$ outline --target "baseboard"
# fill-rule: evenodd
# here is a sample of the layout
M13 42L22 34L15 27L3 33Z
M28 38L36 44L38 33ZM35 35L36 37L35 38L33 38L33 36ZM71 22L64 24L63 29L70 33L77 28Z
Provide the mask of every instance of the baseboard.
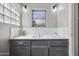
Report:
M0 53L0 56L9 56L9 53Z

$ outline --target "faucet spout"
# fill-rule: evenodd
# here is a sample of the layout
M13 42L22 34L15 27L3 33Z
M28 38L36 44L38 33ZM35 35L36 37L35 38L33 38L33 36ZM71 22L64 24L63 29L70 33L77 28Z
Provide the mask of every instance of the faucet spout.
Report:
M40 39L40 35L39 33L39 37Z

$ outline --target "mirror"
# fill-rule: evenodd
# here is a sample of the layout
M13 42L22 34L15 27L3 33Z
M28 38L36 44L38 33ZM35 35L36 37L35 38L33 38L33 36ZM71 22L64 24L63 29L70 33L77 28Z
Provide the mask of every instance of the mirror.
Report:
M46 10L32 10L32 27L46 27Z

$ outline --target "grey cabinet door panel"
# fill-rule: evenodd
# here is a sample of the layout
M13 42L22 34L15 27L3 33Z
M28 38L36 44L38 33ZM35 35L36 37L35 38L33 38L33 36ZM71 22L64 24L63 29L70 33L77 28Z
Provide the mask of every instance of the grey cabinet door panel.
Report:
M31 56L48 56L48 48L44 48L38 47L40 48L36 47L38 48L33 47L35 48L32 47L31 52Z
M30 45L30 41L26 41L22 40L24 41L20 40L19 41L17 40L15 41L10 41L10 45L13 47L29 47Z
M67 47L50 47L49 50L49 56L68 56L68 51Z
M44 40L33 40L35 41L31 41L32 46L48 46L48 41Z
M12 56L30 56L30 48L27 48L26 46L26 48L14 47L12 49L11 47L10 54Z
M49 46L53 46L51 47L56 46L64 46L62 47L68 46L68 40L63 40L65 39L61 40L62 39L58 40L55 40L49 41Z

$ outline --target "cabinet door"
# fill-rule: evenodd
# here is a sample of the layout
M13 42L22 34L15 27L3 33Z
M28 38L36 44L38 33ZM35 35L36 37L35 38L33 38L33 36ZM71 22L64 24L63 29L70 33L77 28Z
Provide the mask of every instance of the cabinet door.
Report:
M54 47L58 46L59 47L67 47L68 45L68 40L66 39L67 40L63 39L58 39L54 40L53 38L53 40L48 42L49 46Z
M49 50L49 56L68 56L68 51L67 47L50 47Z
M25 48L19 47L13 47L12 49L11 47L10 54L12 56L30 56L30 48L28 47L23 47Z
M30 47L30 41L20 40L11 40L10 43L10 47Z
M32 47L31 52L31 56L48 56L48 48L40 47Z
M31 41L32 46L48 46L48 41L46 40L33 40L35 41Z

